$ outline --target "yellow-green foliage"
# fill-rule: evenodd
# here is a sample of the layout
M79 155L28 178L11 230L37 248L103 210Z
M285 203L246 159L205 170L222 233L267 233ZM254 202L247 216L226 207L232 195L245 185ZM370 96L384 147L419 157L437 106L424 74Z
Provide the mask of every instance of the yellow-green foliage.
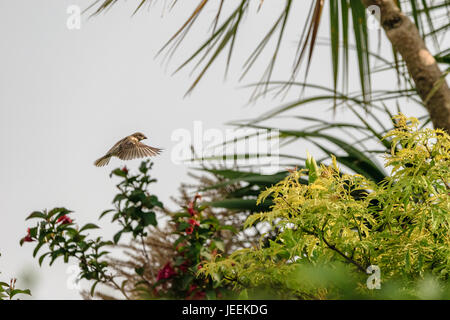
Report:
M259 201L272 196L274 204L270 211L251 215L245 223L245 228L259 222L267 222L279 232L274 239L262 239L259 247L239 250L225 258L219 257L203 266L200 273L235 283L239 289L261 287L270 288L304 297L325 297L330 295L330 287L326 290L307 285L304 275L291 280L303 268L343 265L351 277L359 278L360 286L365 288L366 270L369 265L376 265L381 269L381 282L400 278L412 281L423 278L429 273L438 279L448 281L450 269L450 237L449 233L450 211L449 191L450 139L448 134L439 130L417 129L418 120L400 115L396 117L397 126L384 137L392 141L391 153L386 155L385 165L393 170L391 176L378 185L360 175L351 175L340 172L335 160L330 167L316 165L314 160L308 155L306 170L295 171L282 181L260 194ZM307 175L309 179L307 185L301 183L300 178Z

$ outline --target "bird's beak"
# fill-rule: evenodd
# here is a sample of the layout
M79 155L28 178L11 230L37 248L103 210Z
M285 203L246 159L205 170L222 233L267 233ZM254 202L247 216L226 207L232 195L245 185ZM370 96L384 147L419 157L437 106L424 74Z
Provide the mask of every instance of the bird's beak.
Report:
M143 139L147 139L147 137L145 136L143 136Z

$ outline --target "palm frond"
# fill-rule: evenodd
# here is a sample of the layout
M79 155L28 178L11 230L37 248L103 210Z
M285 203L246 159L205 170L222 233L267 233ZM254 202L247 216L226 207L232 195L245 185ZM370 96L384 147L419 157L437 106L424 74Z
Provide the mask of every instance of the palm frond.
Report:
M310 10L303 24L300 37L297 41L297 49L294 57L291 75L285 86L279 89L283 90L291 87L291 83L296 81L302 62L306 56L306 67L303 82L307 78L315 48L317 44L318 31L323 18L322 12L327 2L329 6L330 27L329 32L332 66L332 79L333 87L336 91L340 81L342 85L342 92L346 95L349 78L348 70L350 41L349 30L352 26L358 64L359 81L362 93L362 99L365 103L370 100L371 88L371 74L369 42L369 36L366 23L366 10L361 1L342 0L338 1L310 0ZM166 57L172 57L184 40L199 17L210 11L203 9L210 4L216 6L214 15L212 15L212 32L200 45L198 49L187 58L174 72L177 72L193 62L195 70L199 70L187 93L193 90L222 52L228 51L226 60L225 74L229 68L233 52L238 45L237 40L237 35L242 23L242 17L251 9L251 1L245 0L234 2L199 0L194 9L169 40L164 44L159 53L166 52ZM280 1L281 12L273 23L267 23L268 28L265 34L245 61L241 78L245 77L254 66L256 61L260 59L263 51L268 48L268 43L275 38L275 46L259 82L260 86L255 88L264 92L267 88L266 83L270 82L279 56L281 45L292 24L288 24L289 16L297 10L299 3L291 0ZM429 1L404 0L396 2L402 10L413 19L421 34L425 39L430 37L437 48L439 48L438 36L445 34L448 29L448 13L450 9L450 2L445 0ZM95 0L87 9L95 8L93 15L105 12L118 3L118 0ZM157 0L139 0L134 13L142 9L145 4L151 4ZM397 73L401 72L395 49L393 49L395 69ZM264 9L264 1L259 1L257 11ZM233 6L232 11L224 10L224 6ZM173 0L170 7L174 7L179 1ZM404 66L402 73L406 74ZM341 72L342 79L338 80ZM260 95L257 91L253 95Z

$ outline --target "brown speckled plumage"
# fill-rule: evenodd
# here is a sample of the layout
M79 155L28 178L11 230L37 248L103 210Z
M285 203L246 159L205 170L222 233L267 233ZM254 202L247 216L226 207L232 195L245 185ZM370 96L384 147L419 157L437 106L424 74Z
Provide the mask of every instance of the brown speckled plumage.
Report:
M158 155L162 150L162 149L157 148L146 145L140 142L140 141L148 138L145 135L139 132L138 132L124 138L116 143L105 155L94 162L94 165L99 167L107 165L112 157L117 157L123 160L130 160L138 158L149 157Z

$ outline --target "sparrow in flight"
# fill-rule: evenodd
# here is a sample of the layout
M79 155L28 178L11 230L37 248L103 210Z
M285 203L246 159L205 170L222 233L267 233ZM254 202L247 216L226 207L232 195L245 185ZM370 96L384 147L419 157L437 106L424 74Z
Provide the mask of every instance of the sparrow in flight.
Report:
M140 141L148 138L145 135L139 132L138 132L124 138L116 143L105 155L94 162L94 165L99 167L107 165L112 157L117 157L123 160L129 160L138 158L149 157L154 156L160 153L162 149L157 148L146 145L140 142Z

